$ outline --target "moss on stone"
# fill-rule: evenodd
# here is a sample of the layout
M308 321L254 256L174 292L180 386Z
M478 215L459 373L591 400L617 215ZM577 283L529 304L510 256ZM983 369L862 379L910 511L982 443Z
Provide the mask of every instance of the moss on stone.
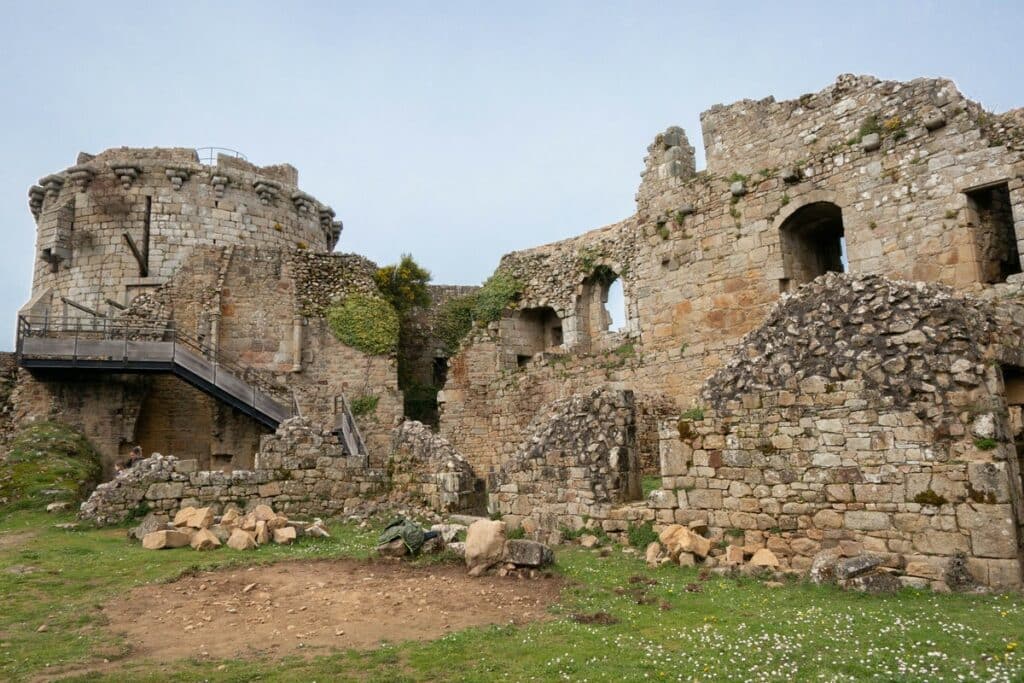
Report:
M338 340L347 345L372 355L390 354L396 350L399 336L399 318L394 308L386 301L380 298L361 295L352 295L329 307L326 318L331 331Z
M57 422L38 422L24 427L15 435L9 452L0 463L0 510L41 509L54 502L78 503L99 481L102 473L100 455L89 441L80 433L67 425Z

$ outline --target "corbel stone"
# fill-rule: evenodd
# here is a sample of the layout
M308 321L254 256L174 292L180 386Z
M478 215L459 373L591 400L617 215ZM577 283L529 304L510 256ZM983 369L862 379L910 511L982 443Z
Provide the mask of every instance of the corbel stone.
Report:
M86 165L77 165L67 169L67 174L69 178L75 185L79 192L84 192L95 175L96 171L92 166Z
M130 164L120 164L111 168L121 182L123 188L126 190L130 189L135 180L138 178L142 170L138 165Z
M33 185L29 190L28 194L29 198L29 208L35 219L38 219L41 213L45 195L45 189L39 185Z
M942 112L936 108L932 108L926 111L922 119L922 123L929 132L934 131L946 125L946 119Z
M310 195L299 190L296 190L291 193L290 197L299 214L306 215L312 213L316 208L316 200Z
M781 171L780 175L784 183L791 184L799 182L802 178L802 173L800 169L796 167L787 167Z
M230 179L227 175L219 174L215 174L211 176L211 185L213 189L215 197L219 199L223 198L225 193L226 188L230 183Z
M167 167L165 170L165 175L167 176L175 190L180 190L185 181L189 180L190 174L190 169L183 167Z
M261 204L265 205L269 205L276 199L279 194L281 189L281 185L274 181L266 179L259 179L253 182L253 186L260 199Z
M320 224L326 235L331 235L333 220L335 216L335 211L330 206L320 205L318 208Z
M874 151L880 148L881 144L881 136L877 133L871 133L864 136L861 141L862 149L866 152Z
M58 196L65 182L65 178L56 174L52 174L40 179L39 183L45 190L46 197L52 199Z

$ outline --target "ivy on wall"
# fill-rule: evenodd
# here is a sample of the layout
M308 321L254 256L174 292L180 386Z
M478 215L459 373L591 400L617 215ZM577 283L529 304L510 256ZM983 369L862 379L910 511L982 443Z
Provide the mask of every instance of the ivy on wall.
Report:
M500 319L503 311L519 297L523 290L522 282L510 274L499 270L475 293L451 299L442 304L437 314L434 329L436 335L444 343L446 351L450 354L456 353L462 340L471 330L475 322L488 323Z
M399 336L399 317L392 305L381 298L362 295L352 295L331 305L326 312L328 325L335 337L344 344L372 355L390 354L396 352Z

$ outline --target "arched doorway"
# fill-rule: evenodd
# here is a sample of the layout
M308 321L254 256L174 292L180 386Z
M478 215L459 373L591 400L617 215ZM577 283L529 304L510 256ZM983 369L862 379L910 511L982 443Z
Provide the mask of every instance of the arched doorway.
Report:
M779 287L783 291L791 291L800 285L828 272L845 272L845 239L842 212L838 205L823 201L809 204L798 209L785 220L780 227L780 238L784 272L784 277Z

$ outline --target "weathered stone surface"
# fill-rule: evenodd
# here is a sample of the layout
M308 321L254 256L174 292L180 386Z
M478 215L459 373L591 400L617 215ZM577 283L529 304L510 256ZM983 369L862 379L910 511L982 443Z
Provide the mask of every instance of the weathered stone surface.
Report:
M199 528L191 537L190 545L193 549L202 551L207 550L213 550L221 546L221 540L212 532L206 528Z
M471 576L479 576L490 568L496 565L504 559L506 536L506 526L504 522L481 519L474 522L468 527L465 545L465 560Z
M297 539L297 533L295 527L289 526L284 526L273 529L272 536L273 542L276 544L291 544Z
M834 575L837 580L844 581L861 575L871 571L882 564L882 558L874 555L858 555L860 556L839 559L835 564L834 569Z
M809 576L812 582L818 584L825 584L834 583L836 579L836 566L842 557L841 552L838 548L829 548L819 552L814 556L811 567L809 572Z
M766 548L761 548L754 553L749 561L749 564L756 567L760 567L779 568L779 561L776 555L770 550Z
M227 546L235 550L243 551L253 549L257 547L256 540L252 533L238 528L235 528L231 533L227 542Z
M156 550L170 548L177 548L187 546L190 541L189 535L178 531L163 530L148 533L143 537L142 542L143 547L149 550Z
M551 549L544 544L534 541L523 539L514 539L506 541L505 550L505 560L519 566L539 568L554 563L554 555Z

